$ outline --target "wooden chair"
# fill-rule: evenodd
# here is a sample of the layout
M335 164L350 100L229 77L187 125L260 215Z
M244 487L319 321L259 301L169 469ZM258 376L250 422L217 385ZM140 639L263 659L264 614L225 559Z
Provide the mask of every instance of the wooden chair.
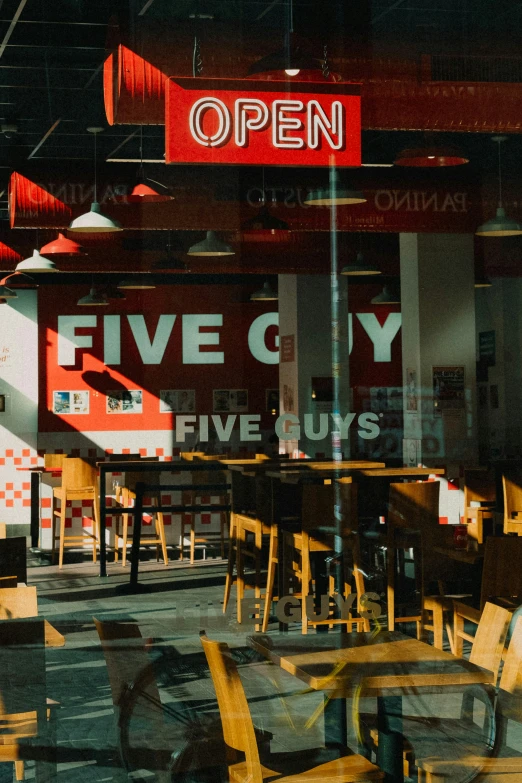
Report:
M45 685L45 625L43 620L12 619L0 621L0 692L2 696L0 700L0 762L14 763L16 781L25 780L25 762L32 758L31 743L38 738L36 759L42 758L41 751L47 737L51 745L55 743L55 738L49 736L52 730L54 710L58 703L46 698ZM55 779L56 769L55 764L36 760L37 767L53 767L53 769L37 769L36 778L43 774L46 780ZM22 600L21 616L26 617L27 602ZM21 588L1 592L17 593ZM47 757L52 758L53 752L50 746Z
M84 459L67 457L63 462L61 486L53 489L52 542L52 554L54 559L55 555L56 539L59 538L59 568L63 568L63 560L64 548L76 546L89 538L93 544L93 563L97 558L97 544L99 537L99 496L97 470L95 465ZM91 500L93 505L93 533L84 530L82 534L70 535L65 535L66 509L68 500ZM59 520L59 532L56 536L56 516ZM60 509L55 508L55 504L56 500L60 500Z
M207 544L219 541L221 557L225 558L225 538L226 528L229 522L229 513L225 510L218 511L213 513L219 514L219 520L220 528L219 532L209 532L204 535L201 528L196 535L196 514L205 512L205 504L209 504L212 499L220 505L230 505L230 495L226 488L226 471L198 471L193 473L193 480L197 488L182 491L182 505L187 506L200 506L200 513L194 510L183 512L182 517L180 535L180 561L184 560L185 537L188 532L189 538L189 550L190 564L194 563L196 544ZM211 489L212 485L219 485L223 484L222 488Z
M336 590L334 575L329 576L327 597L329 609L328 617L321 619L308 618L306 603L311 596L312 576L312 552L335 552L334 535L342 537L342 562L343 580L342 593L345 600L352 594L352 580L356 588L357 600L354 607L361 611L361 598L365 592L364 578L360 568L360 553L358 533L357 498L357 485L341 478L336 484L304 484L302 490L301 530L297 531L283 531L283 582L285 595L293 588L294 594L302 599L302 633L307 634L309 627L345 625L347 632L352 632L354 625L357 630L370 631L369 620L363 617L353 617L351 610L334 617L330 605ZM266 594L265 620L262 630L266 630L266 621L272 597L274 579L269 560L269 576ZM335 519L335 506L339 500L341 508L341 523Z
M429 567L428 561L433 557L430 551L439 527L439 498L440 486L439 482L420 482L412 483L391 484L389 491L389 506L387 522L387 578L388 630L394 630L396 623L415 622L417 627L417 638L421 637L423 622L423 611L430 609L430 604L425 605L425 585L429 576L433 574L434 568ZM421 598L420 609L419 614L396 617L395 610L396 554L397 549L413 548L414 560L417 564L416 581ZM442 629L437 624L436 633L436 645L442 649ZM440 617L437 613L434 617L434 625ZM416 534L416 538L412 538L412 533Z
M493 533L494 508L496 501L496 483L494 471L476 470L464 470L464 522L467 526L468 537L478 544L482 544L484 540L484 522L486 522L488 534Z
M127 559L129 518L133 512L123 510L132 508L136 495L136 483L141 482L150 482L156 484L159 479L159 474L134 471L125 471L124 482L116 494L117 501L120 505L119 512L114 514L116 518L115 531L115 562L118 561L119 553L118 540L122 538L122 566L126 567ZM165 566L169 564L164 524L163 511L153 511L151 528L154 527L154 532L147 532L147 526L142 524L140 546L156 546L157 560L161 551ZM145 498L150 499L152 506L161 505L161 491L152 491L145 494ZM150 458L149 461L156 461L158 458Z
M44 456L44 468L57 468L61 469L63 466L63 461L67 458L67 454L63 454L46 453Z
M464 772L472 776L475 783L522 783L522 757L511 757L504 755L507 742L507 729L509 719L520 723L522 719L522 701L519 694L522 687L522 616L517 621L511 638L500 681L495 711L496 722L495 753L492 757L480 757L471 754L458 760L458 772ZM445 783L453 778L456 771L456 761L443 761L439 758L428 758L418 761L419 775L419 783Z
M510 537L487 537L485 546L481 588L480 604L481 610L487 601L491 601L507 607L513 609L522 604L522 539Z
M36 586L16 587L12 588L0 587L0 620L4 620L37 617L38 613L37 600L37 590Z
M522 473L519 471L514 471L502 476L503 493L504 501L504 519L503 530L504 534L514 533L518 536L522 536Z
M384 776L380 769L362 756L356 754L335 759L316 766L317 751L297 751L293 753L271 754L261 759L249 707L236 665L232 658L227 644L212 640L202 634L201 639L210 670L217 698L225 743L231 750L244 754L244 759L240 761L231 761L228 765L229 780L233 783L261 783L268 778L278 783L300 783L305 780L326 783L351 783L355 781L381 780Z

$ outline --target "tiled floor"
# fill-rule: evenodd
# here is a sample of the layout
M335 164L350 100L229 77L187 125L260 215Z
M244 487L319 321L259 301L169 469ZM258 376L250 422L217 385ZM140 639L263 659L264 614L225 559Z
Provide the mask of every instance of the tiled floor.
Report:
M215 769L205 777L205 769L184 778L155 770L146 748L166 747L175 755L188 747L195 748L198 760L207 757L204 767L213 761L215 726L219 724L214 694L198 638L200 629L229 642L235 649L256 727L273 733L272 750L296 750L323 745L322 695L307 691L302 682L260 659L246 646L246 636L254 629L237 626L233 604L226 616L221 613L225 566L223 561L209 559L192 567L173 563L168 568L152 562L141 564L140 581L149 591L133 596L121 591L128 582L129 571L111 565L108 579L101 580L91 562L65 566L62 572L51 566L29 569L29 583L37 585L39 612L66 636L66 647L46 650L46 695L60 703L56 713L57 765L52 771L38 768L38 783L84 781L91 783L129 780L190 783L207 780L216 783L221 779ZM92 619L137 621L143 637L149 639L147 660L161 660L154 676L166 706L163 716L150 712L143 678L123 699L119 717L114 707L106 663ZM407 729L416 753L429 755L444 746L444 754L458 753L461 736L442 721L436 729L420 721L408 721ZM404 714L458 718L460 698L458 694L404 699ZM356 705L348 703L353 749L357 748L355 714L376 712L375 701L367 699ZM0 762L0 783L13 780L13 764ZM516 724L509 736L510 743L522 750L522 733ZM35 765L27 762L26 780L35 779ZM136 671L147 664L146 657L133 661ZM461 774L452 779L465 780Z

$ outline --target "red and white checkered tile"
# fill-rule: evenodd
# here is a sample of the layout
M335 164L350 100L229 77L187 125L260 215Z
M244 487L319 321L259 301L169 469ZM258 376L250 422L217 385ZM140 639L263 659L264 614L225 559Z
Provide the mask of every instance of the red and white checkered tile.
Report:
M40 465L42 461L35 449L28 448L7 448L0 451L0 522L30 524L31 487L30 472L26 469Z

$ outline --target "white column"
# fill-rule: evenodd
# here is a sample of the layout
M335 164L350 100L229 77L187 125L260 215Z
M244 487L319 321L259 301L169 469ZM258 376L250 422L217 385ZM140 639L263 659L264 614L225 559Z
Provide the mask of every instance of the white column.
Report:
M288 453L301 452L313 457L317 452L332 456L333 403L313 398L313 378L333 378L332 361L331 278L325 275L279 275L280 385L280 413L292 413L299 419L300 437L280 442L281 449ZM346 295L339 302L340 393L339 398L341 415L345 416L350 412L348 368L348 319ZM328 431L325 437L316 440L311 436L310 423L317 435L328 421ZM344 439L341 445L345 455L349 450L349 439ZM305 433L305 421L309 434ZM304 418L311 415L313 419Z
M475 305L473 236L460 234L400 234L403 384L404 388L404 461L410 462L415 452L415 459L428 465L465 463L472 464L477 461L476 378ZM460 382L457 377L463 367L462 402L457 401Z

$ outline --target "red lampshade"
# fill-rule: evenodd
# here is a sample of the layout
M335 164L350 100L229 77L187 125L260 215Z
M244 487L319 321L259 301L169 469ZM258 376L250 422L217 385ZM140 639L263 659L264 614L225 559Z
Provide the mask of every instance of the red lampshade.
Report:
M45 245L40 249L40 253L47 256L51 255L76 256L84 254L84 249L80 244L66 237L61 233L59 233L57 238Z
M167 202L173 200L172 196L167 193L162 194L152 188L141 181L140 183L136 184L130 194L126 195L119 195L115 197L115 200L120 203L158 203Z
M401 150L393 164L398 166L411 167L445 167L461 165L469 162L469 159L459 150L455 148L433 147L427 147Z

